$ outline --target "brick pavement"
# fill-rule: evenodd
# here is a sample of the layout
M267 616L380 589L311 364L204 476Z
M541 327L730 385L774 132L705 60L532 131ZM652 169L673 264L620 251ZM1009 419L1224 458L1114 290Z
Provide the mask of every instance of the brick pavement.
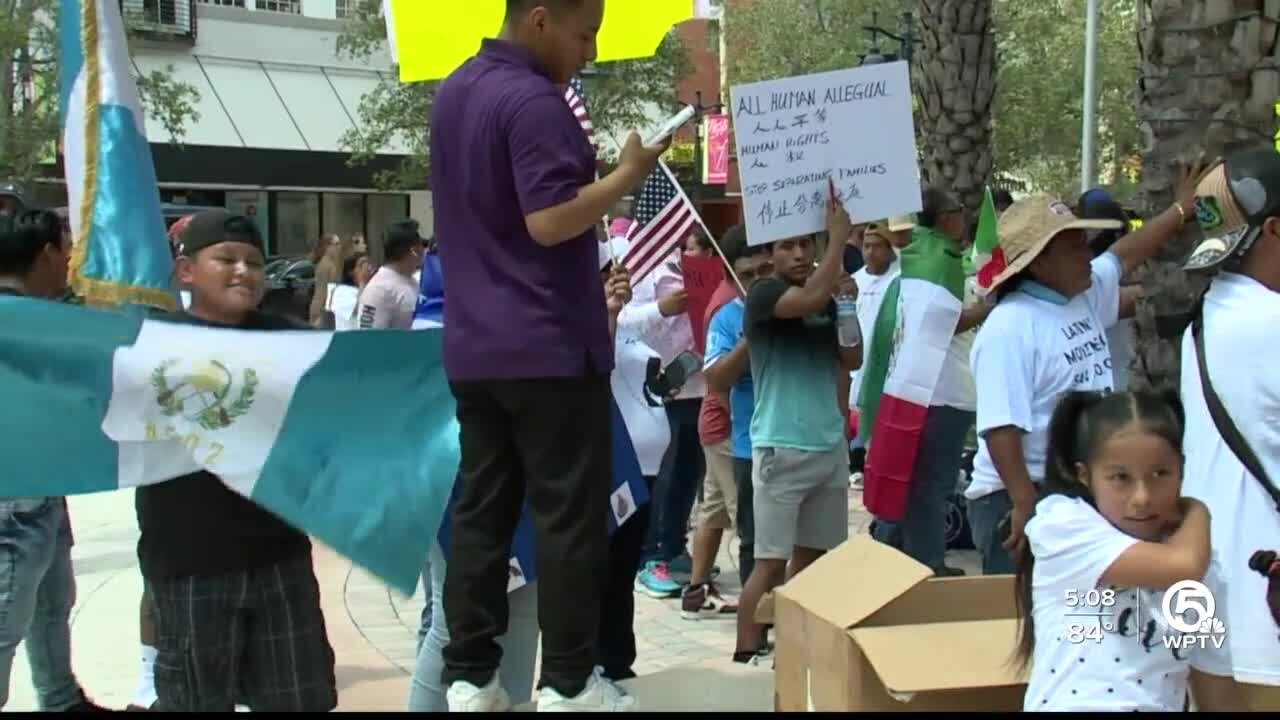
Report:
M138 676L138 600L142 584L136 563L137 530L131 491L71 498L71 511L77 541L73 553L79 592L72 620L74 667L83 684L94 699L113 708L127 704ZM397 711L403 710L413 663L422 592L406 599L326 548L317 546L315 557L330 638L335 649L341 710ZM636 612L639 657L635 669L642 677L676 668L687 669L678 676L667 674L653 678L676 696L662 698L664 707L697 707L716 694L687 678L707 678L711 684L741 682L727 660L733 649L735 628L733 617L685 621L680 616L678 600L656 600L637 593ZM35 710L35 699L24 651L20 646L11 681L9 711ZM718 557L724 591L739 593L736 570L736 538L731 536ZM860 493L851 492L850 532L865 532L871 518L862 510ZM978 563L975 551L952 551L949 563L976 573ZM767 692L743 701L767 710Z

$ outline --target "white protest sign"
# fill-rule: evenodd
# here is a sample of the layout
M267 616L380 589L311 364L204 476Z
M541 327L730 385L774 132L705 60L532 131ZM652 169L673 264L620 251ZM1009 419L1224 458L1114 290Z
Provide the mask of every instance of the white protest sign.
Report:
M825 230L826 201L829 193L828 178L835 183L836 193L855 222L870 221L920 211L921 201L908 63L897 62L747 84L731 88L732 115L749 245L755 245Z

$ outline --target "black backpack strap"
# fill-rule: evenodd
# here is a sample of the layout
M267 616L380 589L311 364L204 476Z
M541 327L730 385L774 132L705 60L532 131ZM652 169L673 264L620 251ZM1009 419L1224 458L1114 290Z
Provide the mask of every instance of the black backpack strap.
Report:
M1272 483L1264 468L1228 414L1210 380L1207 364L1203 334L1203 297L1192 318L1192 334L1202 392L1210 415L1221 437L1247 470L1262 486L1276 505L1277 511L1280 512L1280 493Z

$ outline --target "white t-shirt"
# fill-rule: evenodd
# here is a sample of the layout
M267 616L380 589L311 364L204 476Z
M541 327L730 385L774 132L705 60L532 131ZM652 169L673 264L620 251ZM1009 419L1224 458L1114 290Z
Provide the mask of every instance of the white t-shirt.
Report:
M1223 441L1205 405L1190 328L1183 338L1181 354L1181 394L1186 414L1184 441L1185 465L1184 494L1202 500L1211 512L1211 545L1222 558L1224 578L1233 590L1224 614L1236 678L1243 682L1280 686L1280 629L1271 617L1266 601L1267 580L1246 565L1255 550L1280 550L1280 516L1276 504ZM1275 328L1280 326L1280 295L1244 275L1224 273L1213 280L1204 303L1206 361L1213 386L1228 414L1274 483L1280 481L1280 374L1276 371Z
M631 439L643 474L650 477L657 475L664 455L670 442L670 426L661 398L653 398L659 404L655 407L649 404L644 393L644 385L649 358L660 356L638 337L620 331L615 339L615 367L611 374L611 386L614 397Z
M361 293L359 301L358 324L360 329L411 329L417 303L419 287L410 276L405 275L385 265L377 271Z
M626 335L639 338L659 354L665 367L684 351L696 352L691 322L687 312L668 318L661 315L658 304L660 298L683 289L683 276L670 265L677 260L674 255L633 286L632 299L621 311L618 318L619 337ZM692 399L705 397L706 392L705 376L699 369L690 376L674 399Z
M999 301L979 330L970 356L977 389L977 430L980 436L993 429L1011 425L1023 431L1022 451L1032 480L1043 480L1049 421L1061 395L1072 390L1108 390L1112 388L1111 356L1105 331L1118 321L1121 265L1115 254L1105 253L1092 261L1092 284L1089 290L1068 300L1040 285L1029 283ZM964 496L974 500L1004 489L985 442L980 442L971 483Z
M900 266L896 258L882 275L871 275L865 266L853 273L852 277L858 289L857 306L857 315L864 344L864 349L868 357L870 353L869 345L874 333L874 327L884 296L892 282L900 273ZM851 371L850 407L855 407L859 394L862 370Z
M358 329L358 325L356 312L359 304L360 292L355 286L330 283L328 289L328 302L325 308L334 313L335 331L346 331Z
M970 361L970 357L977 329L971 329L965 332L953 335L930 406L946 406L969 412L976 411L976 387ZM976 277L970 276L966 278L963 307L967 307L977 299L976 284Z
M1032 582L1032 601L1035 639L1031 675L1024 701L1024 711L1183 711L1189 667L1215 675L1230 674L1229 624L1220 649L1212 643L1173 650L1164 643L1183 634L1166 623L1162 611L1163 591L1099 585L1104 572L1138 540L1119 530L1083 500L1055 494L1040 500L1025 532L1035 559ZM1224 590L1213 565L1205 581L1218 600Z

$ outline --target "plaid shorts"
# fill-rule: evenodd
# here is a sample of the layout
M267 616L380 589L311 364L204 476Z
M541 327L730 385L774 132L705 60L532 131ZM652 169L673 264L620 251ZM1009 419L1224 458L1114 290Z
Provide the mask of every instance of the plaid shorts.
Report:
M337 706L334 653L328 640L315 575L309 554L253 570L220 575L147 581L155 615L157 652L154 669L159 711L232 711L237 701L256 711L328 712Z

